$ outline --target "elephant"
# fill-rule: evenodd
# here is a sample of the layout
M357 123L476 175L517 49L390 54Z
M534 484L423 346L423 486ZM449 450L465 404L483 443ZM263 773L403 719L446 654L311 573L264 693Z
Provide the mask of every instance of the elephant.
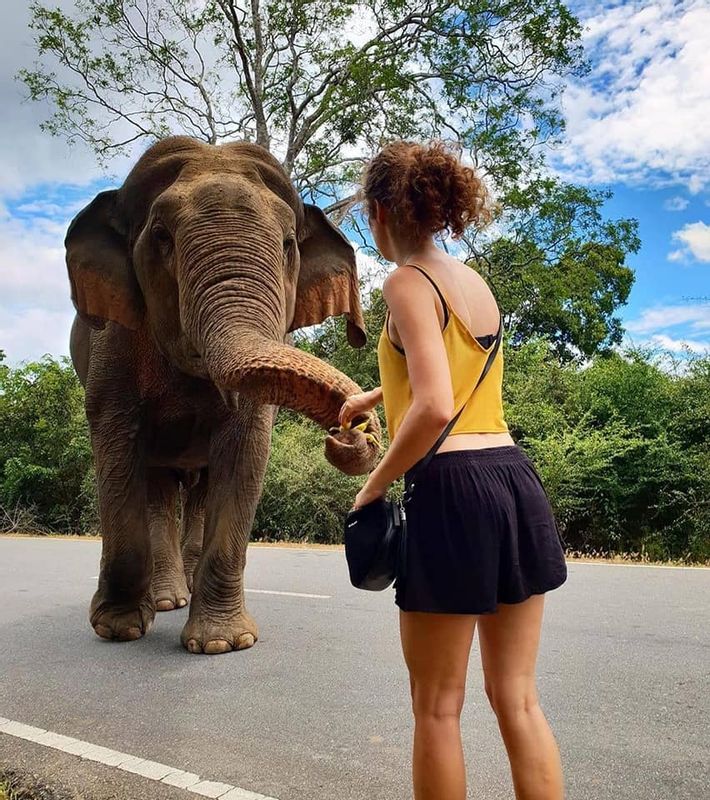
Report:
M153 564L151 588L156 611L167 611L186 606L192 589L194 571L202 550L207 479L207 468L199 470L167 470L151 484L153 495L150 507L149 526ZM85 388L88 369L88 359L91 328L82 324L78 316L74 322L70 339L70 348L74 366L81 383ZM179 533L176 515L176 497L179 497L181 508Z
M347 430L338 429L338 412L346 397L361 390L355 382L325 362L291 344L291 331L344 314L349 344L362 347L365 337L354 248L318 207L304 202L276 158L257 144L237 141L214 146L182 135L157 141L141 156L120 188L99 193L71 222L64 240L71 295L77 314L72 328L70 352L83 386L96 473L102 545L99 582L90 607L90 624L101 638L123 641L138 639L148 632L158 608L167 609L186 604L192 590L181 642L189 652L213 654L249 648L258 640L258 628L245 605L243 580L247 545L263 483L276 409L283 406L306 415L326 430L325 455L332 465L351 476L369 471L378 457L381 433L377 415L372 411ZM183 501L183 532L178 536L175 508L179 491Z

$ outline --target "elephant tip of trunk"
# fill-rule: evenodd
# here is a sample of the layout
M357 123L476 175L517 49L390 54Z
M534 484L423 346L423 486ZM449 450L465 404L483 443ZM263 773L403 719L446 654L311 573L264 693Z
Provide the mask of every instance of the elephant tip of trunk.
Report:
M377 460L380 450L379 436L357 430L346 430L327 436L325 446L325 455L328 462L345 474L352 476L365 474L371 471Z

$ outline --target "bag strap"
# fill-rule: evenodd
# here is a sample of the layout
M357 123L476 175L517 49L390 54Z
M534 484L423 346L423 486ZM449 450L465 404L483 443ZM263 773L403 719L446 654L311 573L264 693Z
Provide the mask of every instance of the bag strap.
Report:
M418 471L426 467L434 456L455 425L469 401L488 373L497 355L502 340L503 326L502 315L501 315L498 329L494 343L488 355L486 362L480 375L469 397L458 412L449 422L439 436L434 444L423 458L416 464L416 470Z

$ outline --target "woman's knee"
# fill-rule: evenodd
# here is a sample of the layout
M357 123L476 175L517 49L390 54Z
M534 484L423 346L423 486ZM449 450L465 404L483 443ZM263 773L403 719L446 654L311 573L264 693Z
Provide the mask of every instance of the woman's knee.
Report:
M496 715L501 721L508 720L513 720L521 715L528 714L537 710L539 706L537 692L534 679L527 677L517 679L507 678L491 678L486 676L484 685L486 694L492 708Z
M465 698L465 684L429 682L411 679L411 686L412 708L415 718L420 719L426 718L431 719L460 718Z

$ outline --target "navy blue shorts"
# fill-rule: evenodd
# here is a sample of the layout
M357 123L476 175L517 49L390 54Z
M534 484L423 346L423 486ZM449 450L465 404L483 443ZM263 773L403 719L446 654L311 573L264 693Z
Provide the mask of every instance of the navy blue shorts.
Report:
M397 605L404 611L467 614L494 613L499 605L517 603L559 587L566 580L567 572L563 549L549 500L530 460L518 446L501 447L440 453L436 455L425 469L418 472L411 498L406 504L407 538L401 573L395 584Z

